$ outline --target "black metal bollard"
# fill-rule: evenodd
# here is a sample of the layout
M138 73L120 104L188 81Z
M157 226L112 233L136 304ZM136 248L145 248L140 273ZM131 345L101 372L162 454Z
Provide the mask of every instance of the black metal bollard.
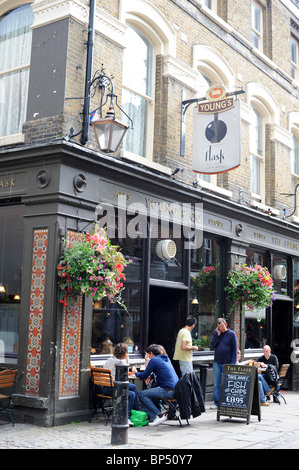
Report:
M129 429L128 420L128 365L120 364L116 364L116 373L114 383L114 400L112 420L111 443L113 445L122 445L127 444L128 440L128 427Z

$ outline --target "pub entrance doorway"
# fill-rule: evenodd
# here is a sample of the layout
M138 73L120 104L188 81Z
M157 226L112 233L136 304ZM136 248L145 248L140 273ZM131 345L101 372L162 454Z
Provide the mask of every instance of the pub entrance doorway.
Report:
M148 345L155 343L164 346L166 352L171 359L173 358L174 351L177 333L184 325L184 321L187 315L187 290L183 290L174 288L169 288L161 286L151 286L150 289L149 315L148 338Z
M293 318L293 302L289 300L278 300L278 299L273 302L272 311L272 343L271 348L273 353L278 357L279 363L279 368L282 364L291 363L290 359L291 351L290 345L292 340L292 336L293 328L292 330ZM288 386L290 386L291 375L289 372L288 377Z

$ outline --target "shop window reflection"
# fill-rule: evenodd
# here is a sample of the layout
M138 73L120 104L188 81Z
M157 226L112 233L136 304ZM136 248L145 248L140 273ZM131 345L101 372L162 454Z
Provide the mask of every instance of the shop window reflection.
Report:
M153 224L152 227L151 234L150 277L154 279L158 279L176 282L182 282L183 263L182 258L182 246L183 240L181 232L181 226L176 224L168 223L163 224L160 220ZM165 257L157 247L161 241L165 241L165 250L163 250Z
M288 269L287 262L287 258L279 255L274 255L273 260L273 271L272 275L274 287L275 292L278 294L287 295L288 294L287 289Z
M196 250L192 250L191 259L191 269L190 292L191 301L190 312L197 320L197 324L192 333L194 343L199 346L199 350L205 350L210 349L210 344L215 327L216 319L221 316L221 295L223 283L221 266L222 264L222 255L223 251L221 242L217 240L205 237L201 248Z
M263 348L263 346L267 344L266 331L266 309L254 309L253 311L249 309L245 309L245 349L258 349Z
M140 335L141 289L142 249L142 239L138 238L117 238L110 238L112 244L119 246L121 251L127 260L131 261L127 266L124 271L126 279L124 282L124 288L122 292L122 300L126 307L127 311L116 303L111 303L105 297L102 301L94 302L93 309L91 355L99 355L113 354L114 346L120 342L127 342L129 353L138 352L140 347ZM117 237L118 232L116 227L115 233Z
M266 309L255 309L251 310L245 308L245 349L258 349L263 348L264 345L267 344L267 327L266 329L267 322ZM268 267L267 258L266 252L257 251L253 248L248 248L246 251L246 264L249 266L259 265L263 267Z
M0 232L0 288L0 362L5 362L16 356L18 351L18 333L19 317L21 297L21 274L23 257L24 220L23 222L24 206L20 205L8 205L0 208L1 217Z

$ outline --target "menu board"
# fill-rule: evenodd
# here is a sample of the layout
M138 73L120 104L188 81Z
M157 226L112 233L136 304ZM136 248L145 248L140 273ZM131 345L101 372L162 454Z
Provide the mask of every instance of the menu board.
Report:
M217 413L217 421L219 421L220 415L228 416L231 418L243 418L247 420L247 424L249 424L251 414L259 416L258 417L261 421L260 403L258 377L258 372L257 368L253 366L231 365L225 365L223 371L220 395Z

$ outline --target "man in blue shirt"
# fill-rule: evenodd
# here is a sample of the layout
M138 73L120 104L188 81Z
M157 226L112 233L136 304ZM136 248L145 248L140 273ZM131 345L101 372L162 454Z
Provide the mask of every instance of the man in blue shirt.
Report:
M150 421L148 426L157 426L168 418L161 413L161 407L160 400L174 397L174 387L178 381L178 377L167 354L161 354L161 350L159 345L153 344L146 349L150 360L144 372L135 372L135 376L143 380L147 379L151 374L155 374L157 386L143 390L139 394L139 398L142 405L143 409L148 415Z
M214 407L218 407L218 403L220 394L221 382L223 370L225 364L236 364L237 360L237 353L238 347L237 340L235 332L228 328L226 322L224 318L218 318L217 322L217 326L213 333L213 337L211 343L211 347L215 349L213 366L214 384L213 390L214 402Z

